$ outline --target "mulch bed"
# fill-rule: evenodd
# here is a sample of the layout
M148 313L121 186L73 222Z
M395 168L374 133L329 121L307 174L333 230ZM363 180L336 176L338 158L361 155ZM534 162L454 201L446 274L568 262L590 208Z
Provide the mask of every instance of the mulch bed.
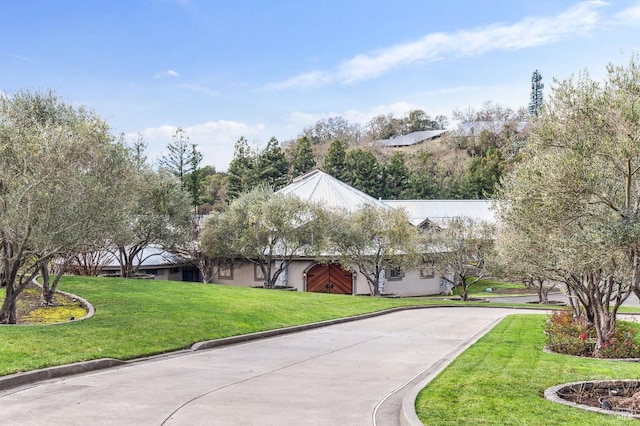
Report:
M615 413L621 413L630 414L634 416L640 416L640 381L636 380L605 380L572 384L558 390L557 395L563 399L578 404L598 408Z

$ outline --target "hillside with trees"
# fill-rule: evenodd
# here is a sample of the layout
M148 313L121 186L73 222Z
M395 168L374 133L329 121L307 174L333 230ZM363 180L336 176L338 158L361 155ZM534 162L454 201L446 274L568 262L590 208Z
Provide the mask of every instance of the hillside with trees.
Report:
M203 176L201 183L202 212L219 209L231 200L261 184L267 183L277 189L289 183L295 178L317 167L372 196L385 199L480 199L490 197L495 191L500 178L517 163L520 151L526 140L526 111L524 107L516 111L487 101L481 108L453 112L453 126L445 116L432 117L421 110L414 110L401 117L396 117L391 114L377 116L364 125L352 123L341 117L326 118L302 130L296 139L280 142L273 136L262 150L253 146L242 136L236 143L233 158L226 173L210 173ZM448 130L440 137L405 147L386 147L379 141L428 130Z

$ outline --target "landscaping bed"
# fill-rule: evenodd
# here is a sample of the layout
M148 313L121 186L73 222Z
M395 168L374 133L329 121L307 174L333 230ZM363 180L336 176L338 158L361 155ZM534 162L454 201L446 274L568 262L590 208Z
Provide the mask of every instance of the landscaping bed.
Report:
M555 402L565 403L568 402L572 405L578 408L589 409L593 408L606 414L621 415L629 416L640 419L640 381L636 380L601 380L599 381L591 381L572 383L553 387L545 391L545 397Z

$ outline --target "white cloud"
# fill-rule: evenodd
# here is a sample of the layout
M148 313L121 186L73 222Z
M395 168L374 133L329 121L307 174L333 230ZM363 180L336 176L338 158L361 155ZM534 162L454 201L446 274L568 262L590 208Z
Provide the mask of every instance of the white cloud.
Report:
M171 78L180 77L180 73L174 70L170 69L165 71L156 73L154 78Z
M234 144L242 135L250 139L264 131L264 125L255 125L225 120L206 122L189 126L183 127L184 133L189 139L190 143L198 144L198 149L203 155L202 165L212 165L219 171L224 171L233 157ZM148 145L148 151L149 161L154 162L167 153L167 146L171 141L178 127L170 125L165 125L157 127L144 129L141 133ZM131 140L135 139L135 134L126 136Z
M614 17L618 23L626 24L634 26L640 26L640 3L636 4L618 13Z
M322 71L314 71L307 73L298 75L284 81L276 83L268 84L264 89L271 90L280 90L301 87L314 87L328 84L332 82L333 78L330 74Z
M343 62L335 72L317 71L296 76L279 83L270 84L269 88L280 89L325 85L336 81L348 83L376 78L395 69L418 63L438 61L443 59L478 55L494 50L516 50L553 43L563 39L589 34L603 20L597 9L608 4L602 1L595 0L578 3L558 15L549 17L527 17L511 25L494 24L481 28L446 33L442 32L429 34L415 41L392 46L375 53L357 55Z

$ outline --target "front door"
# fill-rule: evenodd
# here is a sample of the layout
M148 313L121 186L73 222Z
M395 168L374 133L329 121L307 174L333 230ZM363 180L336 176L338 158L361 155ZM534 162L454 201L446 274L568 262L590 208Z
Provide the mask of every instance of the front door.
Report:
M324 265L318 264L314 265L307 273L307 291L312 292L343 294L353 294L353 286L352 273L343 269L339 264L332 263Z

